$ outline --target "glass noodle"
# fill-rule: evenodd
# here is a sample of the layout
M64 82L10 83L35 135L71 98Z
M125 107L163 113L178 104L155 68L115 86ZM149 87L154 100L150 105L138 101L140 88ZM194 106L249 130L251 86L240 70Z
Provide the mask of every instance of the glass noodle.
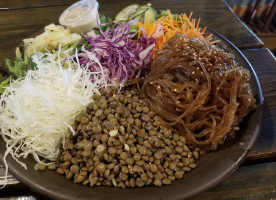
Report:
M250 76L249 71L237 65L234 60L234 56L215 46L198 38L190 38L185 35L177 34L166 42L162 50L157 52L157 56L152 65L152 69L145 80L142 87L143 90L149 98L154 109L164 120L164 125L171 127L186 137L187 141L190 145L196 146L205 151L217 149L218 144L223 143L226 138L234 136L234 132L239 129L238 127L240 122L246 114L254 108L255 102L249 83Z

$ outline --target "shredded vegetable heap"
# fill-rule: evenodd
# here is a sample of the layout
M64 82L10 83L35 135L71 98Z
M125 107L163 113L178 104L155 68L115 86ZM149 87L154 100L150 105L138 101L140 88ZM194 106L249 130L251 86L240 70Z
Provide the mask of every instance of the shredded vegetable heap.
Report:
M255 101L249 83L250 74L247 70L240 67L234 62L234 58L232 54L227 53L215 46L203 41L198 38L190 38L181 34L177 34L166 42L161 51L157 52L157 56L152 65L152 70L144 81L143 90L149 98L156 112L163 118L166 125L173 128L185 136L189 144L200 148L207 151L216 149L219 144L223 143L226 138L234 136L234 132L239 129L238 126L245 115L255 107Z
M116 23L113 27L109 28L104 32L100 29L100 35L92 34L84 36L89 43L88 48L82 48L83 52L78 54L81 64L89 65L91 71L103 71L107 80L109 83L122 84L129 79L134 77L138 77L143 74L149 71L149 65L151 60L152 54L152 50L155 45L155 39L151 38L143 37L137 40L131 40L136 35L130 33L130 23ZM91 61L93 57L97 58L99 62Z
M16 159L21 157L26 158L30 153L35 158L37 162L42 162L41 158L56 162L59 152L60 146L70 134L69 130L73 131L72 127L75 118L91 101L93 94L98 93L103 81L97 74L93 74L89 70L82 68L77 63L73 63L67 68L62 68L60 62L56 60L55 55L48 53L36 53L32 57L37 66L37 70L29 70L24 78L16 80L12 85L6 88L5 92L1 95L0 104L0 120L2 136L6 143L7 149L5 156L9 153ZM95 82L93 84L89 78L93 75ZM26 168L25 164L18 161L23 166Z
M202 29L199 27L200 19L200 17L196 22L196 19L192 19L192 13L193 15L192 11L188 17L185 13L179 15L171 14L170 10L169 10L161 12L161 17L159 17L156 21L150 22L146 21L143 25L140 21L139 25L140 31L138 37L142 37L147 36L157 38L156 45L154 49L154 58L155 56L155 52L162 49L163 44L177 33L185 34L189 37L197 37L203 40L210 40L212 36L211 34L207 37L204 36L206 28Z

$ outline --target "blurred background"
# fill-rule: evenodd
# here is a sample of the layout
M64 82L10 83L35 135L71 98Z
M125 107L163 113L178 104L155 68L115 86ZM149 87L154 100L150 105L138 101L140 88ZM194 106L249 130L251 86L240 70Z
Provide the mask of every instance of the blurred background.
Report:
M241 20L260 38L264 43L264 47L269 48L276 56L276 0L224 0L232 9Z

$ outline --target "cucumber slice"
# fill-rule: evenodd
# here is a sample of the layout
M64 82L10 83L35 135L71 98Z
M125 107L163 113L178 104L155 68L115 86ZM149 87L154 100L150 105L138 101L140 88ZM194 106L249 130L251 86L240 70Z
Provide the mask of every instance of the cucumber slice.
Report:
M150 22L150 23L154 21L157 15L157 13L155 9L148 5L144 5L139 7L138 8L136 12L132 14L131 18L136 19L143 20L143 22L147 22L146 21Z
M139 24L137 20L136 22L132 22L130 26L130 32L137 32L139 29Z
M133 4L131 5L126 7L121 10L115 17L114 21L117 22L122 21L126 21L132 19L136 19L137 21L132 23L131 24L130 32L134 32L138 31L139 27L138 22L140 20L142 20L144 22L148 21L149 22L153 22L155 19L157 15L157 14L156 10L149 5L144 5L140 6L137 4Z
M124 8L115 16L115 20L113 21L124 21L128 20L131 15L137 11L137 10L140 6L137 4L133 4L131 5L130 5Z

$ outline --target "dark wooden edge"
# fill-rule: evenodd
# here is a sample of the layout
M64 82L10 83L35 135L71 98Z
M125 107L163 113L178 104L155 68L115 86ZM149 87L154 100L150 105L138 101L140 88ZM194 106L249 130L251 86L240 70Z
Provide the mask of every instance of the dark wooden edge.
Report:
M264 160L273 160L271 161L275 160L276 162L276 151L250 151L246 158L246 162L256 161L260 162Z
M238 20L250 33L251 34L259 41L259 44L254 45L254 46L253 48L252 44L245 45L241 46L236 46L241 50L255 48L260 48L264 47L264 44L262 40L250 29L248 27L235 13L226 1L227 0L223 0L223 1L228 8L229 10Z

